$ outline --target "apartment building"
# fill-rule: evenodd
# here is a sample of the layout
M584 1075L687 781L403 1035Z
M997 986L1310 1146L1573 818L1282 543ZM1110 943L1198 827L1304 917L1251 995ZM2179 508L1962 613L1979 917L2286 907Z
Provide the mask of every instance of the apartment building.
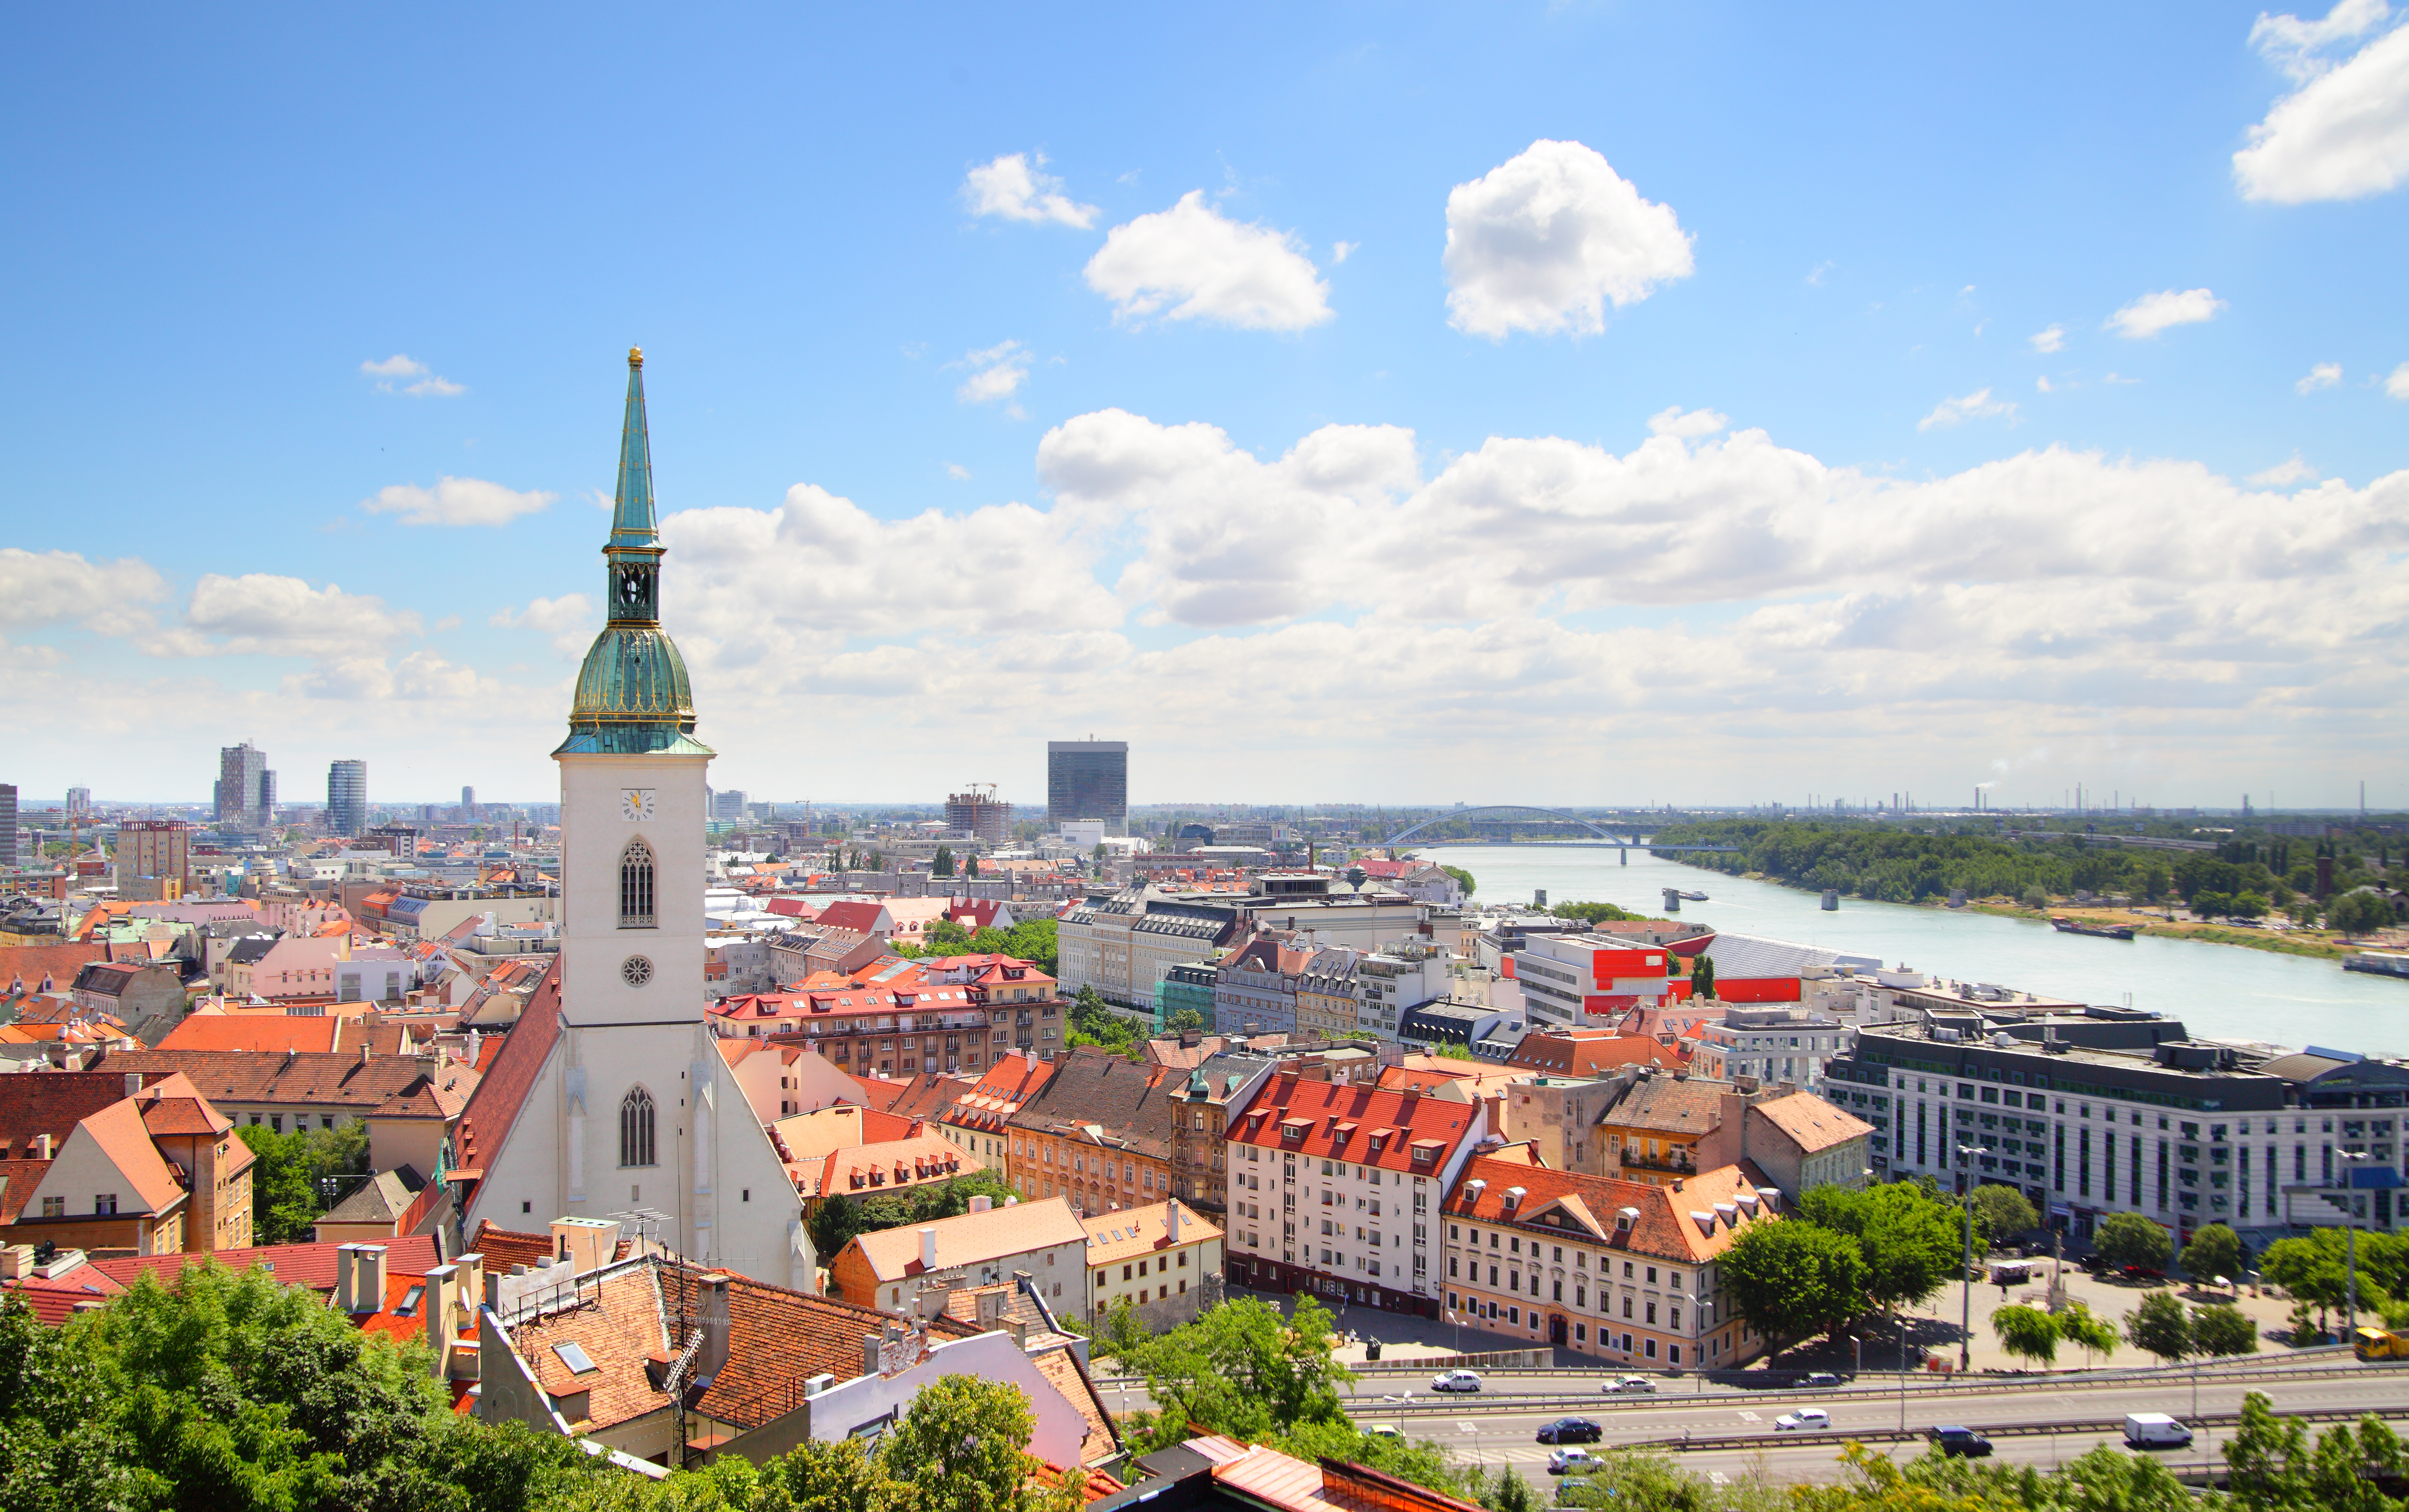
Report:
M1087 1235L1088 1289L1085 1302L1091 1323L1100 1325L1116 1305L1126 1300L1144 1327L1156 1332L1194 1321L1203 1307L1218 1303L1222 1296L1224 1231L1183 1203L1175 1200L1153 1205L1090 1216L1082 1220Z
M1661 1187L1545 1168L1525 1145L1508 1145L1471 1159L1445 1202L1445 1310L1450 1318L1498 1343L1552 1346L1633 1368L1738 1368L1763 1350L1763 1342L1721 1295L1716 1262L1745 1227L1775 1219L1779 1194L1759 1191L1738 1166L1724 1166Z
M1644 1074L1601 1116L1594 1130L1604 1145L1598 1171L1628 1180L1650 1185L1670 1184L1698 1174L1697 1144L1718 1127L1722 1094L1734 1089L1731 1085L1672 1075Z
M1276 1057L1218 1050L1183 1073L1166 1069L1165 1085L1173 1087L1172 1194L1180 1201L1218 1217L1223 1213L1227 1188L1226 1126L1232 1111L1245 1108L1279 1064Z
M1966 1013L1863 1029L1852 1052L1835 1059L1825 1095L1875 1126L1870 1164L1884 1180L1920 1175L2015 1185L2056 1226L2082 1239L2110 1212L2141 1212L2184 1243L2196 1229L2217 1222L2272 1237L2296 1225L2332 1225L2350 1208L2370 1227L2397 1230L2409 1210L2394 1194L2409 1158L2409 1065L2319 1048L2272 1057L2189 1039L2181 1021L2120 1009L2094 1008L2078 1016Z
M1791 1006L1752 1007L1733 1006L1718 1019L1698 1025L1691 1066L1692 1073L1722 1081L1749 1076L1764 1082L1782 1082L1805 1088L1815 1088L1823 1079L1825 1062L1836 1054L1844 1054L1854 1040L1856 1030L1822 1013Z
M1172 1194L1173 1104L1157 1068L1132 1062L1107 1051L1088 1046L1062 1057L1052 1075L1004 1119L1007 1142L1006 1176L1026 1202L1061 1196L1081 1215L1092 1215L1161 1202Z
M1606 1015L1619 1016L1634 1008L1661 1005L1668 995L1670 952L1662 945L1639 944L1602 934L1529 934L1510 956L1506 973L1521 984L1526 1014L1538 1022L1574 1025L1594 1024Z
M1302 1291L1386 1309L1438 1316L1440 1296L1431 1224L1455 1177L1488 1130L1488 1104L1427 1097L1416 1089L1390 1090L1280 1072L1230 1124L1227 1211L1231 1281L1264 1289Z
M1053 993L1054 980L1031 964L1003 957L979 957L956 964L889 958L861 973L818 972L777 992L732 995L710 1005L705 1015L715 1035L793 1036L818 1048L839 1068L860 1074L908 1075L923 1072L982 1073L1016 1048L1049 1059L1062 1047L1064 1004Z

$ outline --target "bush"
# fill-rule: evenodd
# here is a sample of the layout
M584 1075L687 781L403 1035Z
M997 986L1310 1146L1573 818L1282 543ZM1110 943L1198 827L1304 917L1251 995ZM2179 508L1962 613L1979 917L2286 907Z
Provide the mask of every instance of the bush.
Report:
M2050 906L2050 898L2047 892L2036 886L2027 888L2022 895L2021 901L2024 907L2038 912L2045 912Z

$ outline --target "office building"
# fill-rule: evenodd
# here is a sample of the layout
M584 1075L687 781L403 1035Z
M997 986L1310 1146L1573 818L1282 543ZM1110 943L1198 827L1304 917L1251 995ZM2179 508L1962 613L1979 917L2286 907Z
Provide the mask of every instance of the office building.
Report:
M1048 742L1048 823L1056 828L1072 820L1103 820L1109 835L1127 834L1127 797L1128 742L1089 741Z
M0 866L13 867L21 864L18 820L18 790L15 785L0 785Z
M748 793L739 789L713 790L710 800L710 817L715 821L742 822L748 817Z
M342 758L330 764L327 782L326 824L329 832L342 836L358 836L367 826L367 770L365 761Z
M1003 847L1012 840L1013 805L997 801L992 785L969 785L964 791L947 795L944 814L948 830L962 832L990 846Z
M191 827L183 822L166 820L130 820L119 828L114 878L119 900L173 901L181 898L189 884L189 841Z
M472 785L464 785L461 790L459 804L463 819L472 819L476 817L477 810L476 791Z
M265 829L272 826L276 784L275 772L267 769L266 755L247 741L238 745L221 749L221 772L214 788L214 821L222 828L239 829Z
M65 813L69 818L89 821L93 814L92 789L84 786L72 786L65 791Z

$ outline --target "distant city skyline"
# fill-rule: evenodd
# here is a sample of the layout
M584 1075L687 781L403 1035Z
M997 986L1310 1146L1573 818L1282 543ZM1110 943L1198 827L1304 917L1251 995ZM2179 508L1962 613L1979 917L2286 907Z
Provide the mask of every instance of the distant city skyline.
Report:
M131 31L73 7L28 13L8 139L24 236L0 250L26 304L0 377L20 506L0 555L0 621L19 704L44 712L16 756L23 788L154 786L162 698L199 745L259 742L294 794L338 758L368 760L381 791L544 791L576 665L601 622L594 526L613 480L626 349L648 350L665 626L685 654L716 783L756 793L1046 791L1037 746L1065 730L1113 730L1143 756L1131 796L1236 789L1689 802L1877 785L2038 802L2078 781L2195 806L2269 789L2347 808L2359 780L2408 802L2409 294L2393 268L2409 238L2409 13L2377 0L2264 13L2260 3L1822 12L1531 4L1481 9L1240 7L1203 31L1168 13L1095 28L966 11L933 28L875 10L587 27L564 68L556 26L499 15L469 49L427 18L161 15Z

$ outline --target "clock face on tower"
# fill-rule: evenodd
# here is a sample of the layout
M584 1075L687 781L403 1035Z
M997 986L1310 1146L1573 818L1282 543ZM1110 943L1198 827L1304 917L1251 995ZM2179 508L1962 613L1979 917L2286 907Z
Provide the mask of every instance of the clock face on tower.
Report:
M622 818L629 822L648 822L654 818L656 810L656 795L653 789L626 788L621 793Z

